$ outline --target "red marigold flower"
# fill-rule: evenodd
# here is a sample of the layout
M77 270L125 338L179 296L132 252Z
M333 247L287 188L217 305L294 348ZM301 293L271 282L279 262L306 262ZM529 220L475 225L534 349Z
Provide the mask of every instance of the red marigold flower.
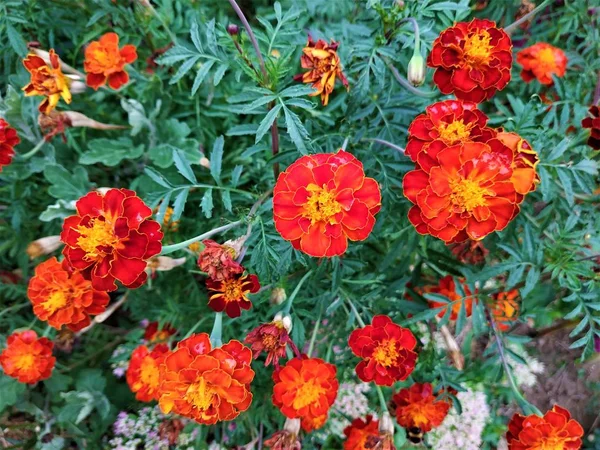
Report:
M453 93L458 99L480 103L491 98L498 91L504 89L511 79L512 53L512 43L510 38L503 29L496 27L495 22L483 19L474 19L469 23L461 22L443 31L435 41L428 59L428 66L436 69L433 79L442 93L447 94Z
M524 195L535 190L536 185L541 181L536 171L539 160L536 152L527 141L517 134L500 130L497 135L498 140L513 151L514 158L512 166L512 175L511 180L518 194Z
M17 134L16 130L9 125L4 119L0 118L0 173L3 167L9 165L12 161L14 154L14 147L20 143L20 139Z
M344 444L344 450L367 450L374 447L366 447L367 443L374 438L379 438L379 424L378 420L374 419L372 415L367 415L365 420L358 418L354 419L349 426L344 429L344 433L346 437Z
M138 58L135 45L126 45L119 49L119 38L117 34L111 32L103 35L98 41L94 41L89 44L85 51L84 69L87 74L86 80L86 84L96 90L100 87L105 85L108 79L108 85L115 90L126 84L129 80L129 74L124 70L124 66L133 62Z
M493 302L491 306L491 311L499 329L506 332L510 327L512 322L517 320L519 312L519 305L518 301L519 297L519 291L515 289L505 292L499 292L492 295Z
M154 343L167 341L169 337L176 334L177 330L167 323L159 330L159 323L155 321L149 323L145 329L143 339L152 344Z
M302 417L301 422L301 427L306 433L310 433L315 430L320 429L326 424L328 417L327 413L321 416L312 416Z
M250 345L253 352L254 359L257 359L264 350L268 354L265 362L265 366L269 366L272 361L276 368L279 364L279 359L285 357L287 344L291 341L288 331L285 326L283 320L275 320L269 323L261 324L250 332L245 339L244 342Z
M208 274L209 278L216 281L221 281L243 273L244 269L242 265L235 261L235 250L231 247L219 244L211 240L205 240L202 242L205 247L200 254L197 263L200 269Z
M113 291L117 289L116 280L120 281L125 287L132 289L143 285L147 277L145 270L147 265L146 261L160 252L162 248L161 241L163 235L157 222L148 218L153 214L151 210L133 191L126 189L109 189L104 195L97 191L91 192L76 202L77 215L67 217L64 222L60 239L66 244L63 253L73 267L81 271L87 279L91 279L94 289L106 291Z
M241 309L248 310L251 308L252 304L247 295L250 293L256 293L260 288L258 277L254 274L243 276L237 273L230 278L219 281L208 278L206 284L208 290L214 292L210 294L208 305L216 312L224 312L230 317L234 318L241 316Z
M36 332L32 330L27 330L22 332L16 332L10 335L7 339L7 346L0 354L0 364L6 375L16 379L21 383L34 384L42 380L49 378L54 367L56 359L52 355L53 343L45 337L38 338Z
M460 242L470 239L479 241L494 231L504 229L519 211L519 203L523 200L513 182L513 169L516 157L511 149L497 139L492 139L485 143L466 143L446 148L438 153L436 165L419 167L405 176L403 182L404 194L414 205L407 215L419 234L430 234L443 240L447 243Z
M564 51L548 43L540 42L519 51L516 57L517 61L523 68L521 74L521 78L528 83L537 78L540 83L546 85L553 85L552 74L560 78L565 76L568 59Z
M41 321L47 321L50 326L59 329L64 325L73 331L78 331L91 324L90 315L103 314L110 299L106 292L94 289L90 281L85 279L80 272L74 270L65 258L62 263L54 257L36 266L34 276L30 280L27 293L33 305L33 312Z
M576 420L572 419L569 411L557 405L556 405L542 417L535 415L523 416L519 414L514 415L508 425L508 431L506 436L509 450L559 449L566 450L577 450L581 448L584 431L582 427Z
M371 325L367 325L363 328L356 329L351 334L348 342L352 352L362 360L356 367L356 372L359 378L365 382L374 381L377 385L390 386L395 382L405 380L413 372L418 354L413 351L417 343L416 339L411 331L396 324L386 315L378 315L373 317Z
M337 370L335 366L317 358L294 358L278 371L274 372L273 377L275 384L272 399L275 406L279 408L285 416L292 419L296 418L309 419L323 416L327 414L337 395L339 385L336 376Z
M70 79L62 73L60 60L52 48L49 52L50 65L47 65L45 60L33 53L28 54L22 63L30 74L30 83L22 88L26 96L44 96L46 97L39 106L39 111L45 114L49 114L56 106L61 97L67 104L71 104Z
M451 406L451 402L446 398L442 398L438 395L434 394L432 385L428 383L414 383L411 387L402 389L393 396L393 401L396 407L396 419L399 425L406 429L417 428L424 433L428 432L441 425L447 414Z
M158 399L160 394L159 389L159 369L160 365L169 352L168 346L164 344L157 344L151 352L145 345L138 346L132 353L126 375L126 380L132 392L136 394L136 399L143 402L148 402Z
M252 401L250 386L255 374L250 366L252 358L251 350L238 341L233 340L218 348L212 348L208 333L199 333L180 341L176 349L168 354L160 366L159 389L159 405L163 413L173 412L192 419L201 424L211 425L217 422L233 420L242 412L248 409Z
M405 152L412 160L420 164L429 166L434 164L438 153L447 147L468 142L486 142L496 136L496 131L486 126L488 120L487 116L478 109L475 103L452 100L448 100L432 104L426 108L426 113L416 117L408 128L408 140Z
M587 117L582 120L582 127L590 129L591 133L588 139L587 144L591 147L596 150L600 150L600 107L594 105L589 108L589 112L592 117Z
M273 210L275 226L284 239L289 240L295 248L315 257L330 257L343 254L347 248L347 240L358 241L366 239L371 232L375 223L375 214L380 210L381 196L378 183L373 179L365 176L362 163L349 153L340 149L336 154L315 154L301 157L280 174L274 189Z
M489 253L489 251L484 245L482 241L467 240L460 243L451 244L450 249L453 255L463 264L482 264Z
M321 95L321 102L325 107L328 103L329 95L333 92L336 77L340 80L347 89L349 89L348 81L342 71L340 59L337 53L338 42L332 41L328 44L325 40L319 40L315 43L309 35L308 41L301 57L301 67L310 71L295 76L294 79L307 84L311 83L315 90L310 96Z
M420 293L432 293L441 295L447 298L452 304L452 310L450 320L457 320L461 307L461 303L464 303L465 311L467 318L472 314L472 304L474 299L468 285L461 283L462 289L467 297L465 298L457 292L455 280L452 276L448 275L440 279L439 285L429 285L416 289ZM428 301L429 307L433 309L442 307L447 305L448 303L432 301ZM443 308L438 314L438 317L442 317L446 314L447 308Z

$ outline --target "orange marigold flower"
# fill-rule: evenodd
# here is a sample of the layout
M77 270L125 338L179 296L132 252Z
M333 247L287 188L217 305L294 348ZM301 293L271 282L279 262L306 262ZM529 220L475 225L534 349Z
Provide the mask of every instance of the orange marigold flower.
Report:
M594 105L589 108L589 112L592 117L587 117L582 120L582 127L590 129L591 133L588 139L587 144L591 147L596 150L600 150L600 107Z
M512 53L512 43L510 38L503 29L497 27L495 22L483 19L474 19L469 23L461 22L443 31L435 41L428 59L428 66L436 69L433 79L442 93L447 94L453 93L459 99L479 103L489 99L498 91L504 89L511 79Z
M413 372L418 354L414 352L417 342L411 331L396 324L386 315L378 315L373 317L371 324L353 331L349 338L348 343L353 353L363 360L356 367L356 372L359 378L365 382L374 381L376 385L391 386L394 382L405 380Z
M577 450L581 448L584 431L582 427L576 420L572 419L569 411L557 405L556 405L542 417L535 415L523 416L519 414L514 415L508 425L508 431L506 436L509 450L527 450L548 449Z
M519 204L523 199L513 182L513 168L516 164L516 154L498 139L492 139L485 143L478 142L461 144L447 148L438 153L436 164L420 167L408 173L403 180L404 194L414 205L407 215L419 234L430 234L443 240L447 243L460 242L467 240L480 240L494 231L504 229L519 211Z
M434 394L432 385L428 383L414 383L411 387L402 389L393 396L393 401L396 407L396 419L399 425L406 429L418 428L420 432L426 433L441 425L452 405L450 400L446 398L442 398L438 395Z
M306 433L310 433L315 430L320 429L326 424L328 417L327 413L321 416L312 416L302 417L301 422L301 427Z
M168 346L164 344L157 344L151 352L145 345L138 346L132 353L126 375L126 380L132 392L136 394L136 399L143 402L148 402L159 399L159 369L160 365L169 352Z
M133 289L142 286L148 277L145 271L147 265L146 261L160 252L162 248L161 241L163 235L157 222L149 219L153 212L133 191L126 189L109 189L104 195L98 191L90 192L76 202L77 215L67 217L64 221L61 238L66 245L62 253L74 268L81 271L87 279L91 279L94 289L106 291L113 291L117 289L116 280L120 281L125 287Z
M228 246L219 244L212 240L205 240L201 243L205 246L198 258L197 264L202 271L207 273L210 278L216 281L221 281L243 273L244 269L242 265L235 261L235 248Z
M381 195L378 183L372 178L365 177L362 163L349 153L341 150L334 154L315 154L301 157L280 174L274 189L273 210L275 226L284 239L289 240L295 248L315 257L330 257L343 254L347 248L347 240L358 241L366 239L371 232L375 223L375 215L379 211L381 203Z
M27 293L33 305L33 312L41 321L47 321L50 326L59 329L64 325L73 331L78 331L91 324L90 315L103 314L110 299L106 292L94 289L90 281L85 279L80 272L74 270L65 258L62 263L54 257L36 266L34 276L30 280Z
M408 139L405 154L421 165L429 165L434 164L438 153L447 147L468 142L486 142L496 136L496 131L487 127L488 117L478 109L475 103L452 100L448 100L432 104L426 108L426 113L416 117L408 128Z
M143 338L150 344L164 342L168 340L170 336L176 335L177 330L168 323L165 323L159 330L159 323L155 321L151 322L146 326Z
M336 376L337 370L335 366L317 358L308 358L295 358L289 361L281 370L274 372L273 377L275 384L272 399L275 406L279 408L286 417L291 418L313 419L327 414L337 395L339 385Z
M536 171L539 160L536 152L529 143L516 133L506 132L500 129L496 137L506 146L512 150L514 159L513 159L511 180L518 194L524 195L535 190L537 185L540 181L539 176ZM520 201L524 200L521 196Z
M489 253L489 250L484 246L483 241L466 240L466 241L459 243L451 244L450 250L455 257L463 264L482 264Z
M244 342L250 345L255 359L257 359L263 351L267 353L267 357L265 362L265 366L269 366L272 362L277 368L279 364L279 359L285 357L286 353L286 347L291 341L288 331L285 326L283 320L275 320L269 323L259 325L248 334Z
M379 430L379 424L378 420L374 419L372 415L367 415L365 420L358 418L354 419L349 426L344 429L344 434L347 438L344 442L344 450L368 450L374 448L366 445L374 439L378 439L380 435Z
M509 291L496 293L492 295L493 302L491 306L491 311L499 329L503 331L507 331L510 328L511 324L517 320L519 312L519 305L518 301L519 297L519 291L515 289Z
M44 96L46 97L39 106L39 111L45 114L49 114L56 106L61 97L67 104L71 104L70 79L63 74L61 69L60 60L52 48L49 52L50 65L47 65L45 60L33 53L28 54L23 61L23 64L30 74L30 83L22 88L26 96Z
M14 154L15 154L14 147L20 143L20 139L17 134L16 130L9 125L5 120L0 118L0 173L3 167L9 165L12 161Z
M209 291L213 291L210 295L208 305L216 312L224 312L230 317L234 318L241 316L241 309L248 310L251 308L252 304L248 297L248 293L256 293L260 288L258 277L253 274L242 276L242 274L236 274L230 278L219 281L214 280L209 277L206 281L206 285Z
M27 330L22 332L16 332L10 335L7 339L7 346L0 354L0 365L6 375L16 379L21 383L34 384L42 380L49 378L54 367L56 359L52 355L53 343L45 337L38 338L36 332L32 330Z
M201 424L211 425L217 422L233 420L242 412L248 409L252 401L250 386L255 374L250 366L252 358L251 350L238 341L233 340L218 348L212 348L208 333L199 333L180 341L176 349L168 354L160 366L159 405L164 414L171 412L190 418Z
M420 294L427 293L432 293L444 296L452 303L452 310L450 320L457 320L461 307L464 302L465 313L468 318L472 312L472 305L474 298L469 287L461 282L461 286L466 298L463 299L463 296L457 292L455 280L452 276L448 275L441 279L438 285L431 285L422 287L417 289ZM429 307L433 309L439 308L447 305L447 303L428 300ZM447 307L441 310L438 314L438 317L444 317L447 311Z
M517 61L523 68L521 74L521 78L528 83L536 78L541 84L548 85L553 85L552 74L560 78L565 76L568 59L564 51L548 43L540 42L519 51L516 57Z
M133 62L138 58L135 45L126 45L119 49L119 38L117 34L111 32L103 35L98 41L94 41L89 44L85 51L84 69L87 74L86 81L87 85L96 90L100 87L105 85L108 79L108 85L115 90L126 84L129 80L129 74L124 70L124 66Z
M295 76L294 79L307 84L311 83L316 92L310 94L310 96L321 95L321 101L324 106L328 105L329 96L332 92L334 88L336 77L340 80L347 89L349 89L348 81L342 71L341 63L337 51L339 43L334 41L328 44L325 40L318 40L315 44L310 35L301 57L301 67L310 71Z

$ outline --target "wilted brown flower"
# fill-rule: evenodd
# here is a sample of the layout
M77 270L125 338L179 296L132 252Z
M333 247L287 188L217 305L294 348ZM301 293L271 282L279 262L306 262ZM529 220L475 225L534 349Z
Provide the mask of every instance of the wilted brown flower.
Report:
M280 358L285 357L287 344L291 341L290 337L288 333L291 328L291 320L289 316L281 317L276 318L272 322L260 325L251 331L247 336L244 342L250 345L253 352L254 359L257 359L263 351L267 353L267 357L265 362L265 366L269 366L272 362L278 368Z
M49 236L38 239L30 243L27 247L26 252L32 260L40 256L47 255L53 252L63 245L60 239L60 236L56 235L57 236Z
M482 241L467 240L463 242L450 245L450 250L455 257L463 264L480 264L484 262L489 252L485 247Z
M529 0L521 0L521 3L517 12L515 16L515 21L519 20L527 14L528 14L535 9L536 5ZM531 25L532 19L529 19L520 24L520 29L526 30Z
M219 244L211 240L203 240L205 247L200 254L198 261L198 266L202 271L207 273L210 278L215 281L221 281L230 278L234 275L240 274L244 272L244 268L234 260L235 254L235 250L231 247Z

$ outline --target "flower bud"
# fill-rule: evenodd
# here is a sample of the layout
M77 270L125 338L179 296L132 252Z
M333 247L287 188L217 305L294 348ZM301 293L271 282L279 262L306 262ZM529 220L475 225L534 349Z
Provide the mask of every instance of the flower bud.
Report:
M291 332L292 326L292 321L290 315L287 315L283 316L282 312L278 312L275 316L273 320L273 322L281 322L283 326L289 334Z
M390 412L385 411L383 414L379 424L379 430L380 434L384 435L389 434L389 435L393 435L394 431L394 423L389 413Z
M57 236L50 236L41 238L34 241L29 244L26 250L26 252L32 260L40 256L47 255L53 252L59 248L62 244L60 236L56 235Z
M184 257L175 259L170 257L164 256L158 256L150 259L147 263L147 268L151 270L152 272L157 271L169 271L176 267L184 264L187 258Z
M425 77L426 70L425 61L419 52L415 52L409 62L407 72L407 79L413 86L417 87L423 84Z
M227 32L232 36L236 36L239 32L239 27L235 24L229 24L227 27Z
M284 426L284 430L289 432L295 435L298 435L300 431L300 427L301 423L300 419L291 419L287 418L285 423Z
M209 159L203 156L204 157L201 157L199 164L204 167L208 169L210 169L210 163Z
M286 290L280 287L275 287L271 292L270 299L270 303L273 305L279 305L283 303L287 298Z

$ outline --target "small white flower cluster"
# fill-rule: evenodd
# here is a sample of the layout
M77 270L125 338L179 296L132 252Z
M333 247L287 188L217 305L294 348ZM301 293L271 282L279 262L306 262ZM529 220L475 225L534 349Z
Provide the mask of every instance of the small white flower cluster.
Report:
M507 346L515 353L523 358L528 364L524 364L511 357L509 353L507 356L507 360L513 369L513 374L515 381L520 388L531 387L535 385L537 381L537 374L543 373L545 369L544 365L538 360L528 354L526 350L521 346L513 344Z
M490 410L486 400L486 394L480 391L469 390L456 394L462 406L462 414L459 415L454 408L447 415L441 426L428 433L428 441L431 447L436 450L479 450L482 440L482 433L490 414Z
M118 378L122 378L125 374L127 370L129 363L129 357L131 353L126 345L121 345L116 347L111 356L111 366L113 374Z
M352 423L347 418L364 418L370 413L374 415L369 409L369 401L365 394L371 389L368 383L352 383L341 383L336 400L331 409L326 427L319 435L325 433L325 435L336 435L342 438L344 437L344 429Z

